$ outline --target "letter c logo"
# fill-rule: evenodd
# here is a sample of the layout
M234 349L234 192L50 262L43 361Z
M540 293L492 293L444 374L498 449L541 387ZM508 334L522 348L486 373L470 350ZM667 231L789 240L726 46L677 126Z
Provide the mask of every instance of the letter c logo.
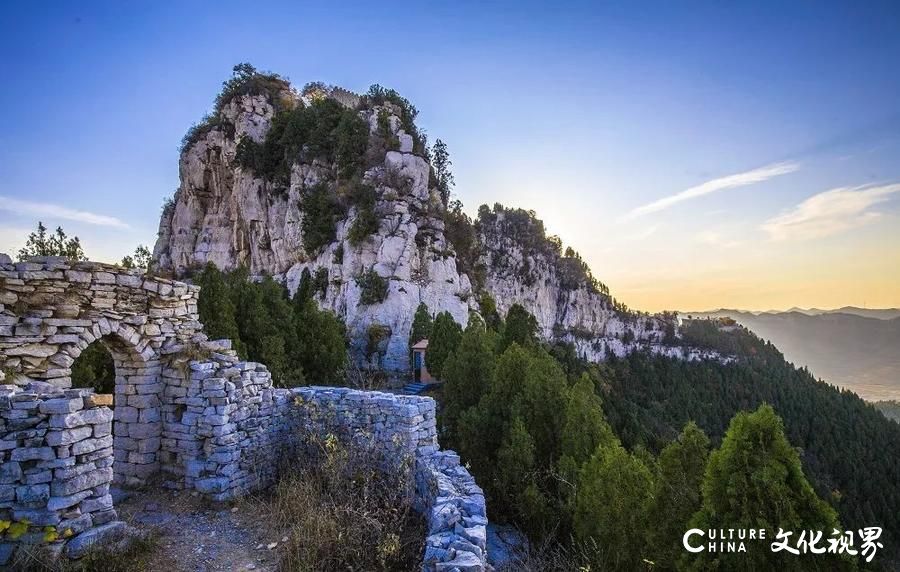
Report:
M696 535L704 536L704 531L700 529L690 529L684 534L683 539L683 545L686 550L692 553L702 552L704 549L703 545L696 547L691 546L688 541L691 536Z

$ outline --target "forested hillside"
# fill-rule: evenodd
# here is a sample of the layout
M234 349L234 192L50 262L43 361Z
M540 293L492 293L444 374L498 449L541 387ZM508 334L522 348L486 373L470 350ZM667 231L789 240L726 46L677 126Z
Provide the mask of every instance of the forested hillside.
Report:
M656 451L672 439L686 422L695 421L715 441L720 439L735 411L756 409L761 403L769 403L784 420L786 433L791 443L800 450L804 467L818 493L838 509L844 525L855 528L881 524L897 538L900 528L900 427L855 394L818 381L806 369L798 369L785 362L775 346L759 342L756 356L725 365L714 362L687 362L637 354L610 362L611 382L604 392L607 414L617 433L628 446L645 445Z
M557 570L588 565L602 569L631 570L653 561L655 568L740 569L840 569L853 564L843 560L794 560L750 550L749 560L730 560L728 556L691 560L678 549L682 533L692 526L736 528L758 526L791 530L854 530L871 526L884 527L878 567L897 555L895 540L900 534L900 427L857 396L816 380L807 370L794 368L775 347L742 328L722 332L714 321L698 321L682 332L689 343L736 356L734 362L687 361L639 352L598 365L580 359L571 344L539 342L534 318L515 305L504 320L488 327L475 319L460 335L433 334L431 350L439 350L438 370L446 383L442 397L442 442L459 449L488 496L492 519L516 523L543 546L557 547L531 564L532 568Z
M801 311L753 313L730 310L685 314L695 317L729 317L761 337L774 343L788 360L799 366L806 366L817 377L855 392L869 401L900 398L900 331L900 319L893 315L894 310L868 310L848 308L846 313L837 311L825 312L810 315ZM857 316L854 312L867 312Z

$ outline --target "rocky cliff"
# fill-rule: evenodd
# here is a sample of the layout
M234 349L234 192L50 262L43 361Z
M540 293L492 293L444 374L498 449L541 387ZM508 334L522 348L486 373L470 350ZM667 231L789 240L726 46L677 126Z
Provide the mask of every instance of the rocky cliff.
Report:
M298 93L281 77L253 72L227 81L213 113L187 134L180 158L180 186L162 214L154 256L156 270L182 276L209 262L227 271L243 264L255 275L269 274L282 279L293 294L304 278L315 283L318 303L345 319L352 342L352 354L358 363L372 360L371 331L383 332L375 357L388 372L406 372L409 368L408 336L415 308L424 302L433 313L449 311L460 324L467 324L470 311L479 311L478 297L486 293L494 299L502 316L513 303L521 303L537 317L543 336L574 342L582 355L601 360L611 352L621 355L637 347L681 355L672 318L634 314L617 305L574 253L561 254L558 240L546 237L534 214L512 209L483 207L474 224L463 218L475 240L460 254L448 238L447 212L424 140L414 125L415 109L392 91L375 87L365 96L312 83Z

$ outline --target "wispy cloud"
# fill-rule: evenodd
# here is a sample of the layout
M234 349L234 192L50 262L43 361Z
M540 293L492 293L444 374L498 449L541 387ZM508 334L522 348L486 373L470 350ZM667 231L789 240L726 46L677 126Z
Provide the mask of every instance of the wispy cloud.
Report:
M794 207L764 222L761 228L774 240L809 239L823 237L867 224L879 218L881 213L870 208L889 199L900 190L900 183L888 185L868 185L832 189L809 197Z
M624 217L627 220L666 209L678 203L720 191L749 185L762 182L772 178L793 172L799 169L799 164L791 162L781 162L752 170L711 180L677 193L636 208L631 211Z
M712 230L707 230L697 234L695 238L697 242L709 246L723 249L727 249L737 247L743 245L743 241L732 238L728 235Z
M56 218L81 222L94 225L122 228L128 228L127 224L117 218L85 211L81 211L54 204L26 201L0 195L0 210L12 212L17 214Z

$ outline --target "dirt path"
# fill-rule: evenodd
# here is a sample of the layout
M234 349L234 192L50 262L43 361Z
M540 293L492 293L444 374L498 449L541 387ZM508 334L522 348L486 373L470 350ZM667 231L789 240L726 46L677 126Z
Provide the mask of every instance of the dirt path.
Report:
M116 491L114 498L120 518L140 530L156 532L159 539L157 547L149 559L151 572L231 572L253 570L261 572L275 572L278 555L277 549L282 539L272 537L271 527L260 505L248 501L234 504L213 504L189 493L161 492L130 492Z

